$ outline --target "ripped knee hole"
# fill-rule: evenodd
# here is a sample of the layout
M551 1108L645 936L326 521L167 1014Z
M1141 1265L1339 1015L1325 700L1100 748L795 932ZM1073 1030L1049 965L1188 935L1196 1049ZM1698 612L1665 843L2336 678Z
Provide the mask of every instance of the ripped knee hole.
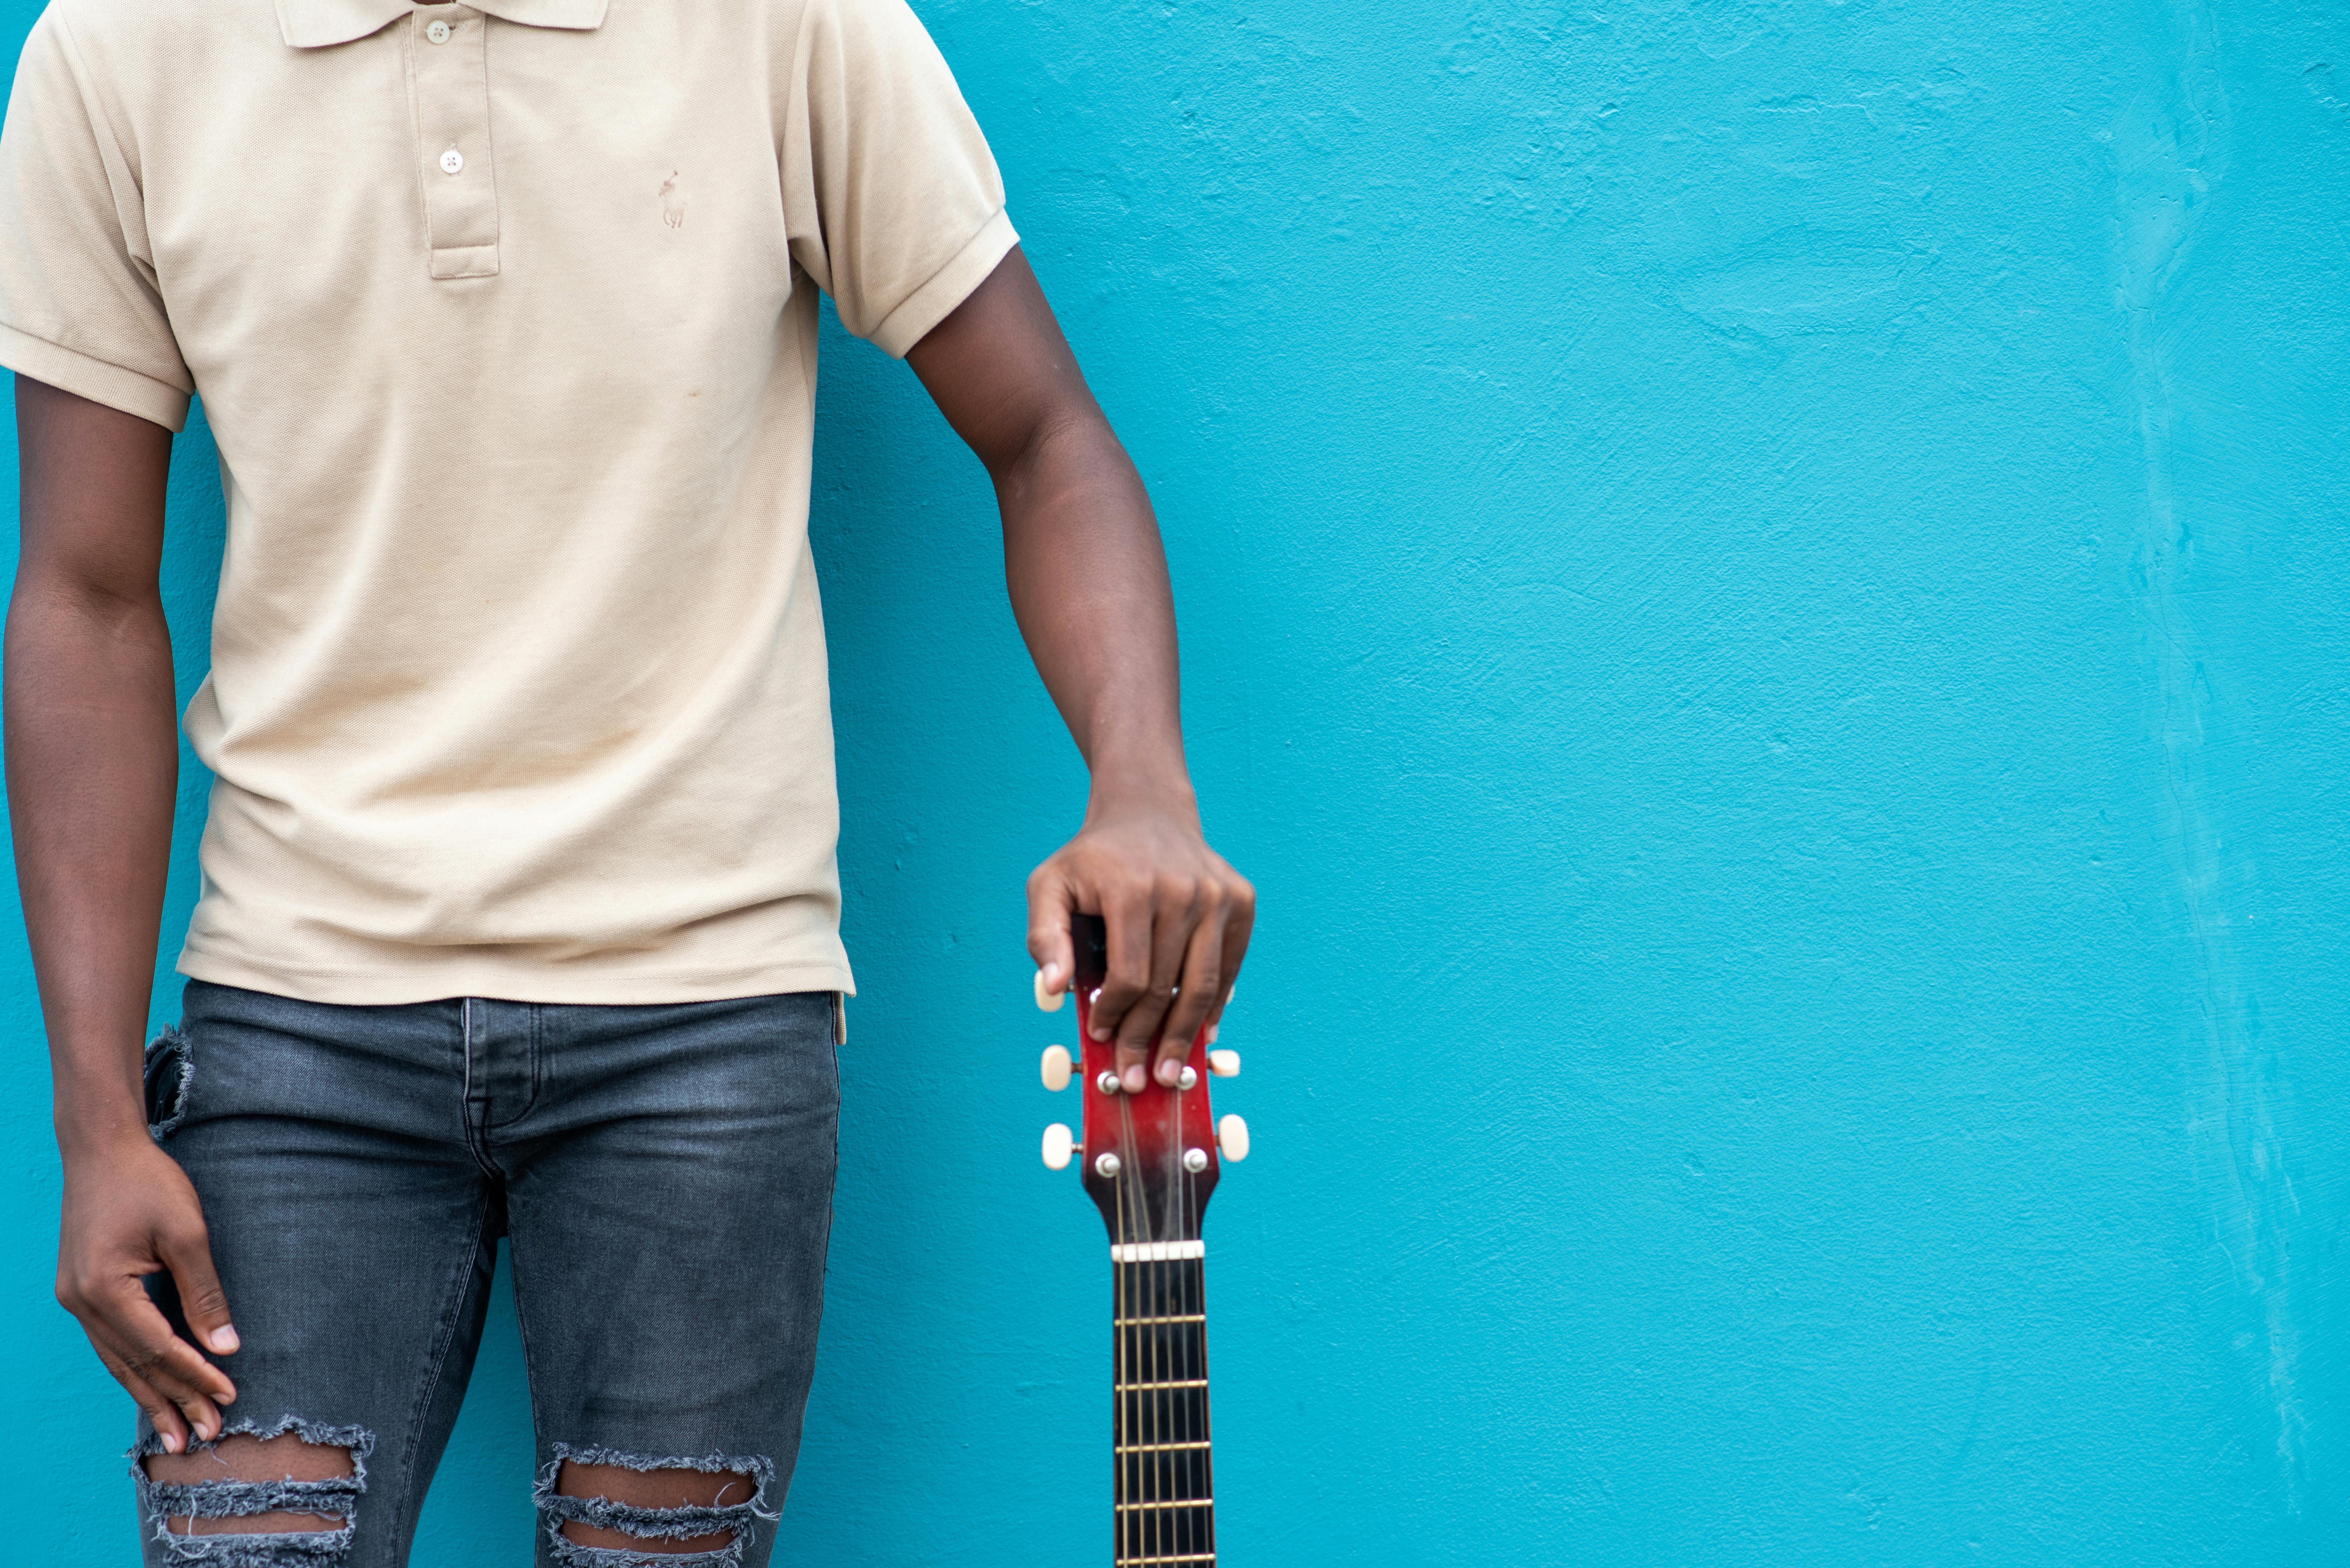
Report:
M175 1454L162 1451L154 1440L141 1446L133 1467L146 1512L162 1537L234 1535L302 1537L307 1542L348 1530L357 1496L365 1490L364 1457L373 1441L358 1428L330 1429L290 1419L265 1432L249 1424L229 1429L218 1440Z
M701 1459L653 1458L557 1445L555 1458L542 1473L536 1501L548 1518L556 1563L586 1568L603 1568L624 1558L704 1556L719 1564L739 1560L743 1542L758 1520L776 1517L764 1504L774 1467L763 1458L709 1456Z

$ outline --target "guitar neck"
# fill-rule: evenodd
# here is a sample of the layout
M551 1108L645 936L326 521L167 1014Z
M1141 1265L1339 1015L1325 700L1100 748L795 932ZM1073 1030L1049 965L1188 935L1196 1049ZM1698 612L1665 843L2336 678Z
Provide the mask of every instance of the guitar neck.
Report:
M1196 1242L1149 1244L1114 1251L1114 1453L1116 1467L1115 1568L1211 1567L1215 1561L1210 1436L1203 1262Z

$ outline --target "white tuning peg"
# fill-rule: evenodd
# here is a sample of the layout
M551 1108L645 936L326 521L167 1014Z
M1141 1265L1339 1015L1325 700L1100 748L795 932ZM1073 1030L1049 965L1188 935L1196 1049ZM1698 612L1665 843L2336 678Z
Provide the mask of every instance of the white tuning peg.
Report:
M1053 1123L1044 1130L1042 1147L1043 1161L1049 1169L1058 1170L1066 1168L1071 1162L1075 1144L1072 1130L1064 1124Z
M1223 1116L1218 1123L1217 1133L1219 1148L1224 1159L1236 1163L1246 1159L1250 1149L1250 1136L1248 1127L1241 1116L1235 1114Z
M1066 1088L1072 1077L1074 1064L1069 1052L1058 1044L1046 1047L1043 1054L1041 1064L1041 1077L1044 1086L1052 1092L1059 1092Z
M1045 1012L1058 1012L1067 998L1066 991L1048 992L1045 985L1044 971L1040 969L1035 972L1034 983L1035 997L1037 1007Z
M1241 1069L1241 1059L1238 1052L1229 1049L1218 1049L1208 1052L1209 1071L1215 1075L1225 1077L1237 1076Z

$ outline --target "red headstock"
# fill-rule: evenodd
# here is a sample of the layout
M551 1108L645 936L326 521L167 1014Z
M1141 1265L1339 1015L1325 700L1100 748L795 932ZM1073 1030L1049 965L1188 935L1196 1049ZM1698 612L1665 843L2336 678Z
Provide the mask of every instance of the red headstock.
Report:
M1074 924L1076 958L1073 979L1081 1054L1068 1076L1084 1102L1081 1144L1073 1150L1066 1129L1057 1127L1047 1133L1046 1163L1058 1165L1076 1153L1087 1190L1101 1212L1114 1244L1198 1241L1201 1214L1220 1176L1220 1132L1209 1099L1210 1054L1195 1041L1182 1086L1170 1087L1153 1082L1137 1093L1124 1091L1114 1070L1115 1046L1089 1037L1091 1000L1106 976L1106 935L1100 918L1079 915ZM1245 1154L1245 1128L1231 1116L1222 1147L1237 1158ZM1223 1070L1236 1070L1236 1057L1216 1053Z

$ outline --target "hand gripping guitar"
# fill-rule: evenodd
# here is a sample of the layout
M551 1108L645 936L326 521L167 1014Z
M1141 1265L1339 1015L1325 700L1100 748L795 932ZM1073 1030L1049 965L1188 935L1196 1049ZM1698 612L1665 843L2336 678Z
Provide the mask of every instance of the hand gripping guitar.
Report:
M1205 1075L1187 1065L1176 1088L1152 1084L1139 1093L1124 1092L1113 1069L1114 1046L1089 1038L1090 1000L1106 977L1106 933L1100 918L1078 915L1074 922L1074 980L1083 1070L1060 1045L1045 1050L1041 1071L1045 1087L1058 1092L1076 1081L1084 1098L1082 1145L1059 1123L1045 1129L1043 1160L1056 1171L1078 1157L1085 1187L1108 1225L1113 1269L1114 1568L1211 1567L1215 1561L1201 1218L1219 1176L1219 1158L1238 1162L1248 1154L1248 1130L1238 1115L1213 1122ZM1231 1077L1240 1070L1237 1053L1219 1049L1205 1054L1210 1073ZM1039 985L1039 1004L1056 1011L1062 998L1045 997Z

